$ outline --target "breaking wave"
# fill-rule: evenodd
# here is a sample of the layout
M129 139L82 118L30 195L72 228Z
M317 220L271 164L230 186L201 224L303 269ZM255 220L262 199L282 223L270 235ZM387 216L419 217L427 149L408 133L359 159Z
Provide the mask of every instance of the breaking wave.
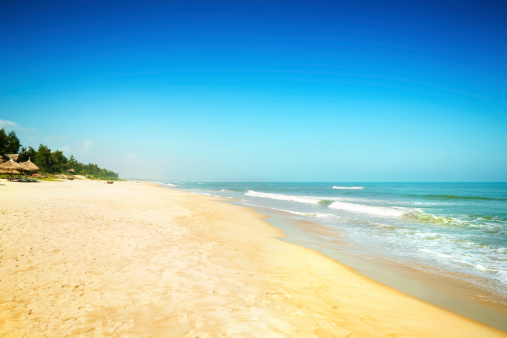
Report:
M329 205L329 208L342 210L354 212L359 213L364 213L372 215L380 216L395 217L401 217L406 213L411 211L403 208L390 208L386 207L372 206L357 204L336 201Z
M334 219L338 219L338 216L332 214L318 213L320 212L308 213L295 211L283 209L271 208L270 209L278 211L286 212L292 214L309 217L322 218Z
M399 217L403 216L404 214L412 211L412 209L383 207L341 202L336 200L324 199L314 196L299 196L260 192L249 190L244 195L279 200L296 202L300 203L325 206L332 209L336 209L353 212L370 214L378 216Z
M417 208L402 207L396 206L378 206L354 203L344 202L342 198L310 196L302 196L260 192L249 190L244 195L249 196L300 203L330 208L331 209L380 217L401 218L408 221L413 221L422 222L434 225L453 227L468 227L483 228L493 231L502 231L502 224L495 225L495 223L499 223L504 220L493 217L481 216L483 217L464 215L457 217L440 216L429 213L426 213Z
M289 201L308 204L319 205L321 200L321 199L317 197L305 196L299 196L287 195L270 193L256 192L258 191L248 190L245 194L246 196L250 196L280 200Z
M331 187L334 189L351 190L355 190L364 189L364 187L354 186L355 187L350 187L336 186Z

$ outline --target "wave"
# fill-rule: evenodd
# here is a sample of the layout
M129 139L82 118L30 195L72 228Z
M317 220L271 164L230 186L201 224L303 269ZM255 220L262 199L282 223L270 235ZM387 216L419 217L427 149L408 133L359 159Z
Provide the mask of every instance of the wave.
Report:
M243 205L262 208L267 209L284 212L292 214L297 215L315 218L337 219L339 219L338 215L315 212L314 213L310 212L302 212L284 209L269 207L258 205L247 203L243 203Z
M336 200L324 199L320 197L310 196L300 196L269 193L258 192L249 189L244 195L278 200L289 201L307 204L326 206L329 208L373 215L377 216L400 217L414 210L411 209L382 207L378 206L373 206L351 203L341 202Z
M403 208L393 208L374 206L365 205L349 203L336 201L329 205L329 208L342 210L360 213L364 213L372 215L380 216L395 217L400 217L407 213L411 211Z
M430 199L434 199L455 200L479 200L498 201L507 201L507 198L498 198L479 196L464 196L436 194L431 194L429 195L410 195L413 197L421 197Z
M489 217L489 220L484 218L480 217L475 218L468 215L461 215L466 219L462 219L454 217L439 216L427 213L421 211L413 210L403 215L405 218L437 225L453 227L460 227L481 228L485 230L500 233L505 229L501 221L496 221L496 217Z
M355 190L364 189L364 187L355 186L353 187L348 187L338 186L334 186L331 188L336 189L351 190Z
M433 251L432 251L428 249L419 249L419 251L424 252L427 254L429 254L435 257L447 259L451 259L453 257L451 256L446 254L440 253Z
M491 216L479 215L469 214L471 215L466 215L468 218L477 220L481 221L496 222L501 223L505 222L505 219L498 216Z
M446 225L450 226L453 225L458 226L462 226L466 225L470 223L453 217L449 217L439 216L418 211L412 211L405 214L404 217L411 219L435 224Z
M244 194L247 196L251 196L265 198L280 200L289 201L308 204L319 205L321 199L317 197L304 196L284 195L282 194L266 193L249 190Z
M496 217L471 217L467 215L457 218L458 217L439 216L421 211L421 209L407 207L389 206L377 206L355 203L343 202L342 198L336 198L312 196L301 196L259 192L251 190L248 190L244 195L249 196L301 203L326 207L332 209L380 217L402 218L408 221L422 222L440 226L459 227L468 227L483 228L487 230L497 232L504 231L503 224L494 225L493 222L503 223L503 220Z
M507 285L507 271L498 271L497 274L496 280L497 279L502 282L502 283Z
M292 214L309 217L322 218L329 218L329 219L333 218L338 219L339 217L335 215L331 214L319 213L320 212L310 213L301 212L289 210L284 209L270 208L270 209L278 211L286 212Z
M164 184L168 187L173 188L177 187L178 185L170 183L168 183Z

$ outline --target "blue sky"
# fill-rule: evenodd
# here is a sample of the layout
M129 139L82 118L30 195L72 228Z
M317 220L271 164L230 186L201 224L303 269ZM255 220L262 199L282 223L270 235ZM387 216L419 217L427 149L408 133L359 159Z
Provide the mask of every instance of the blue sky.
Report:
M188 181L507 181L507 3L498 1L239 1L4 1L0 2L0 126L15 130L24 145L37 147L41 143L77 158L119 172L120 176Z

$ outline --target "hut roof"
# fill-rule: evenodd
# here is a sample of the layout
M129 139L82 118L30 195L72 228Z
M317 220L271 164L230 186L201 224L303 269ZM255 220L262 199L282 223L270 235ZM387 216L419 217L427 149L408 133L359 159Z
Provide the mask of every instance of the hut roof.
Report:
M19 163L23 170L24 171L29 171L28 167L23 163Z
M0 168L0 174L12 174L19 175L20 173L20 172L14 169L4 169Z
M35 164L31 162L30 157L29 160L26 161L21 163L21 164L26 170L34 172L35 171L39 171L39 167L35 165Z
M0 169L7 170L19 170L23 171L24 170L23 166L18 163L13 161L12 157L10 160L0 164Z
M5 154L4 156L15 161L18 161L19 155L20 154Z

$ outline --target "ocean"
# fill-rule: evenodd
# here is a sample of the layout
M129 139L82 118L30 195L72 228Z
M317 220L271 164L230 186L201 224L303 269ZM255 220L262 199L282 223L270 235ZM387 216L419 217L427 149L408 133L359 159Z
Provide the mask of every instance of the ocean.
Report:
M280 218L280 214L294 224L303 224L304 231L312 236L308 240L313 248L322 248L324 253L334 251L352 257L366 257L370 260L391 264L398 264L444 276L456 276L470 284L492 293L494 301L504 304L507 297L507 183L303 183L299 182L269 183L254 183L164 182L165 187L175 187L180 190L228 199L235 203L259 210L268 215L270 210Z

